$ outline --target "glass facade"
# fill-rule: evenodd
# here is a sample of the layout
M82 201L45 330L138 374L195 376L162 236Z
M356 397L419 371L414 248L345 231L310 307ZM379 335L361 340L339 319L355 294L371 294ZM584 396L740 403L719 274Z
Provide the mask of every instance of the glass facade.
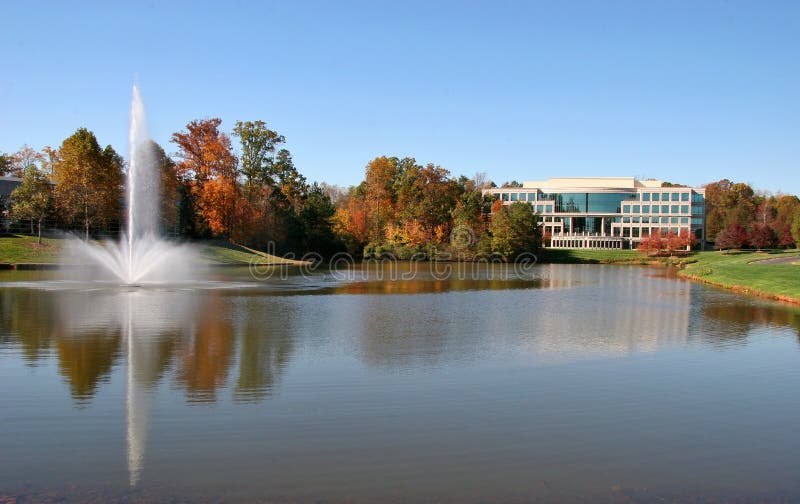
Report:
M556 213L620 213L623 201L637 200L637 195L630 193L585 193L561 193L541 194L540 198L546 200L553 200Z

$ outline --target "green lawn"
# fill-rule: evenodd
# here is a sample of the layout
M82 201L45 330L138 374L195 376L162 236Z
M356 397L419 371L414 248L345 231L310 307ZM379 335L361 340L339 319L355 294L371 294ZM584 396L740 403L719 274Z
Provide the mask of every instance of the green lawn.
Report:
M796 257L800 262L800 252L796 250L776 252L701 252L693 255L679 275L703 281L742 292L800 302L800 265L791 263L783 264L760 264L755 261L784 257Z
M62 239L43 238L41 246L36 244L36 237L21 235L0 235L0 264L21 264L42 263L51 264L59 262L61 250L66 240ZM222 241L204 241L195 244L201 256L211 264L239 265L258 264L277 264L282 263L299 264L299 261L284 260L279 257L242 246Z
M577 263L600 264L648 264L656 259L647 257L643 254L635 250L597 250L575 249L543 249L540 258L541 262L550 263L573 264Z
M17 235L0 235L0 263L9 263L13 264L26 263L57 263L64 240L58 239L43 238L41 246L37 244L37 238L33 236Z

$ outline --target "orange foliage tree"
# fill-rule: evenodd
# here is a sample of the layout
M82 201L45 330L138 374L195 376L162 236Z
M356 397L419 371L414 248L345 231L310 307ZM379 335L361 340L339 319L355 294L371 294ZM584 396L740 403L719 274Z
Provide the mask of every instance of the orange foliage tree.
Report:
M677 234L672 232L662 233L659 229L642 240L637 248L640 251L647 252L651 255L671 255L676 252L689 250L698 243L695 236L688 231L684 229Z
M240 192L237 180L237 161L232 152L230 137L219 130L220 118L192 121L187 126L187 131L174 133L171 141L179 146L178 157L182 160L176 164L177 173L189 187L196 206L195 211L205 222L212 234L230 237L236 226L237 207L240 197Z

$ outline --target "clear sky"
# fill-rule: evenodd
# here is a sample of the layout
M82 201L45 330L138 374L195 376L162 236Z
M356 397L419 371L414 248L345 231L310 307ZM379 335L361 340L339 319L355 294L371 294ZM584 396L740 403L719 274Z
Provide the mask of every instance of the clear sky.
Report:
M651 177L695 185L727 177L766 190L800 193L800 1L584 1L522 2L366 1L362 2L236 1L43 2L6 0L0 3L0 151L16 151L24 142L36 148L57 144L83 125L125 156L131 85L138 81L147 106L152 136L170 152L176 151L168 138L192 119L220 117L228 133L237 120L262 120L285 136L298 168L310 179L350 186L362 180L365 163L377 155L413 156L420 162L434 162L459 175L485 171L493 181L542 179L551 176L626 176Z

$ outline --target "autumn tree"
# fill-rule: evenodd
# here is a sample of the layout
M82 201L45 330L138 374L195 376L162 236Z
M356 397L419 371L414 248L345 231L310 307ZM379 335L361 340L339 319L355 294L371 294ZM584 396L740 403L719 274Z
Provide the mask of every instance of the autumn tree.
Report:
M489 231L491 235L491 243L492 251L508 258L519 255L524 252L535 252L541 247L541 231L531 207L525 203L517 202L510 205L503 205L498 212L492 215Z
M172 135L172 140L179 148L178 157L182 160L176 164L177 174L188 187L194 209L194 214L200 217L213 235L229 236L235 223L236 205L239 193L237 182L237 161L232 152L230 138L219 130L220 118L197 120L187 123L187 131L177 132Z
M791 230L791 234L794 240L796 247L800 249L800 208L795 213L792 221Z
M748 234L748 242L759 250L773 248L777 245L778 239L773 229L768 224L760 222L756 222L751 227Z
M450 177L450 173L445 169L430 163L423 167L412 163L401 171L395 183L396 187L396 206L403 225L418 225L422 236L425 241L441 241L442 235L449 236L451 219L451 212L456 203L458 188L457 184Z
M748 242L748 237L746 229L737 222L736 222L717 234L715 241L716 247L721 250L728 249L739 249L745 246Z
M671 232L663 233L659 230L657 230L641 240L637 248L637 250L656 256L665 255L672 255L677 252L682 251L688 251L697 244L697 240L695 236L685 229L677 233Z
M40 170L45 160L45 155L41 152L37 151L26 144L22 148L12 155L12 173L16 176L23 177L27 168L32 167Z
M33 165L28 165L24 172L22 182L11 194L12 205L11 210L12 216L18 219L30 220L32 227L35 222L37 226L37 243L41 244L41 230L42 222L47 216L51 208L52 196L52 186L48 178Z
M54 167L54 192L56 207L67 222L78 223L83 227L85 239L89 238L90 227L100 223L106 223L119 219L120 203L122 196L123 166L124 162L111 146L101 149L94 134L85 128L80 128L71 136L64 140L58 152L58 159Z
M394 192L394 185L400 172L400 160L383 156L374 159L367 164L363 192L363 201L369 222L370 230L370 237L372 241L381 241L383 237L383 231L386 225L394 214L395 197Z

